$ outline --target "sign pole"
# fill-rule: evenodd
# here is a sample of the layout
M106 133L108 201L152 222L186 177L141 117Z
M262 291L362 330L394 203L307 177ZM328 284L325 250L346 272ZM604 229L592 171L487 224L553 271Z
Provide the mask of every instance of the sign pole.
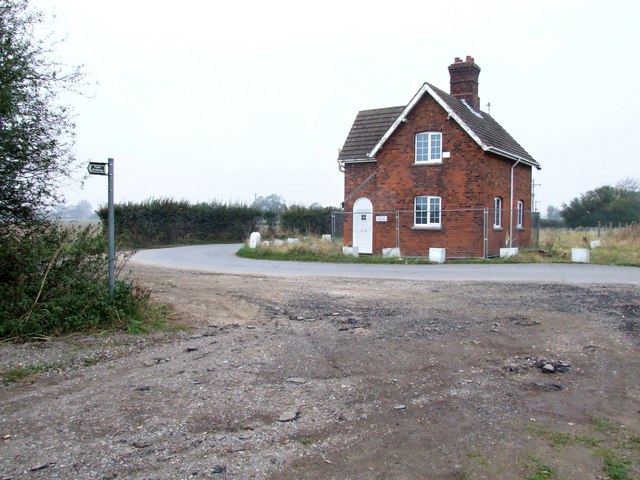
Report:
M114 215L114 158L108 158L108 275L109 295L112 301L114 299L115 287L115 238Z
M107 222L108 250L108 288L110 300L113 300L115 292L115 243L114 200L114 158L108 158L108 163L96 162L90 162L87 167L88 173L94 175L108 176L108 213Z

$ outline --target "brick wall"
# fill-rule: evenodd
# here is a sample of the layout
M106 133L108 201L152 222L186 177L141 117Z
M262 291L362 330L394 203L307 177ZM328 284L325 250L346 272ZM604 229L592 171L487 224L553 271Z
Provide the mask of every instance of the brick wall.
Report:
M500 196L503 201L502 230L494 230L492 216L489 223L489 254L495 254L508 242L511 168L514 162L492 153L486 153L480 147L429 95L427 93L380 150L375 162L345 165L345 211L351 211L356 198L365 197L370 199L376 212L414 211L414 197L421 195L434 195L442 197L442 211L457 209L493 209L494 197ZM476 216L463 219L443 214L441 231L412 230L413 216L405 213L401 218L401 252L405 255L427 255L430 247L465 249L473 256L482 256L483 232ZM444 158L441 165L415 165L415 134L424 131L442 131L442 152L450 152L450 158ZM524 201L524 211L530 211L531 166L520 164L515 167L514 188L514 234L516 217L515 210L518 200ZM374 223L373 251L379 254L383 248L396 247L395 221L384 224ZM530 224L525 221L524 229L518 231L516 246L529 246ZM350 215L345 215L344 245L351 245L352 228ZM366 184L361 185L374 171L378 172Z

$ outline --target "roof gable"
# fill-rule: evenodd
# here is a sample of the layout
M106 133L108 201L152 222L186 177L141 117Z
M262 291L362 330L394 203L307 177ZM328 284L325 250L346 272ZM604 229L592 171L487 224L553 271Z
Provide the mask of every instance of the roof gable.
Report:
M359 112L338 158L340 162L354 162L375 161L376 154L412 110L426 94L430 95L467 133L485 151L492 152L515 161L520 161L540 169L540 164L519 144L515 140L512 136L487 113L474 111L465 101L452 96L425 82L406 106L364 111Z

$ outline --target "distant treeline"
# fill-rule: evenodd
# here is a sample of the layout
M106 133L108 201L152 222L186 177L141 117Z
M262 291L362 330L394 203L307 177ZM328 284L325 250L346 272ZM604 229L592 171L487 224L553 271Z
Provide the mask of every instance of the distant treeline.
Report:
M116 239L120 245L132 247L142 247L166 245L235 242L242 242L254 231L260 231L267 235L277 236L297 233L306 234L322 234L331 232L331 207L316 207L292 206L281 212L270 211L240 203L226 204L215 202L190 204L187 200L161 199L150 199L140 203L119 203L114 206ZM107 207L102 207L97 213L105 226L107 221Z

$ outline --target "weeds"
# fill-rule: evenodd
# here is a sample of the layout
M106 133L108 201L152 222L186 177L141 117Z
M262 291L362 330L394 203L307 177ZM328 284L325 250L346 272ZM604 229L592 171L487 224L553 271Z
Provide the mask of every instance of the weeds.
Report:
M61 371L65 368L59 364L51 363L53 364L34 364L26 365L20 364L14 367L10 367L0 370L0 378L6 383L12 383L42 372L55 370L57 371Z
M548 430L543 427L537 426L527 426L527 431L535 435L548 441L551 446L555 448L567 446L577 440L575 437L565 432L553 432Z
M556 470L552 467L546 464L543 464L539 458L532 456L531 459L531 463L528 467L534 471L530 475L526 477L526 480L554 480L558 478L556 474Z
M629 468L630 462L617 457L612 451L600 449L598 452L603 459L604 470L610 480L630 480L629 473Z
M489 465L489 459L478 451L473 450L473 451L468 452L467 456L475 461L479 466L486 467Z
M602 469L609 480L631 480L630 471L634 464L632 460L639 461L638 454L640 450L640 435L634 434L629 434L609 420L601 418L592 418L588 428L598 433L599 437L595 436L552 431L540 426L527 426L526 430L540 438L546 440L553 449L560 450L567 446L578 445L586 448L602 461ZM535 480L543 478L556 478L540 476L543 472L539 469L526 480Z

